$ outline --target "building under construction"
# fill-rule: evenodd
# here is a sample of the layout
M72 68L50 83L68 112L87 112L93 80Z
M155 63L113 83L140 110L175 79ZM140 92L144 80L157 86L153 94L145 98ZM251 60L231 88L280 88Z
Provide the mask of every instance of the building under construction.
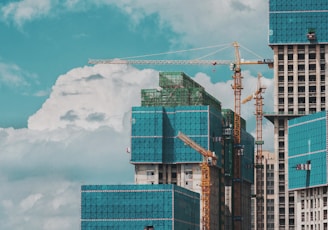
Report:
M234 177L235 167L234 161L235 145L233 136L234 122L234 112L229 109L222 109L219 101L206 92L204 88L182 72L160 72L159 77L159 86L155 89L141 89L141 106L133 107L131 121L131 162L135 167L135 186L141 186L145 193L158 188L154 187L142 187L148 185L172 184L194 192L200 194L198 221L176 219L178 220L196 226L196 229L233 229L233 223L237 222L245 229L251 229L251 186L253 182L254 146L254 138L246 131L246 122L241 118L240 166L238 170L242 176ZM155 229L181 229L156 222L156 218L148 217L147 226L151 226ZM100 220L96 217L84 220L84 226L96 225ZM107 209L112 203L108 199L105 205L95 204L97 212L102 212L101 209ZM113 218L108 218L105 222L102 217L102 226L111 226ZM87 208L82 205L82 213L93 213ZM147 202L147 197L141 197L140 203ZM105 191L96 191L100 197ZM141 221L141 218L131 218L135 221ZM179 211L186 212L186 207ZM193 195L190 199L199 198ZM172 206L182 208L177 204ZM238 207L237 211L232 207ZM117 192L122 189L117 188Z
M214 152L218 159L216 166L211 172L211 186L210 229L232 229L233 221L240 221L245 229L250 229L250 208L251 186L254 174L253 166L254 146L254 138L246 132L246 122L241 118L241 162L240 169L242 178L235 178L233 174L234 148L233 130L234 126L234 114L232 110L221 108L221 103L205 91L203 87L181 72L162 72L159 76L159 87L155 89L142 89L141 94L141 107L132 107L132 128L131 163L135 165L135 183L140 184L173 183L197 192L202 193L202 178L200 164L203 160L203 155L183 143L177 136L179 131L184 133L205 149ZM234 183L240 184L240 190L234 190ZM240 207L240 211L232 209L234 205Z

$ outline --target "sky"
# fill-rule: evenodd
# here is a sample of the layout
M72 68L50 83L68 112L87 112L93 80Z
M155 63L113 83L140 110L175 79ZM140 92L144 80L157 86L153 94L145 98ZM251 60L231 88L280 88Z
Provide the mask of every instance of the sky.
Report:
M157 88L159 71L182 71L204 86L206 90L221 101L223 108L233 108L232 73L227 66L172 66L90 65L88 59L106 59L148 55L148 59L193 59L205 56L209 59L234 60L232 42L236 41L241 45L240 51L242 59L251 60L273 57L268 43L268 2L260 0L178 1L124 0L120 1L102 0L19 0L0 2L0 96L1 109L0 116L0 213L1 229L7 230L34 229L50 230L57 229L80 229L80 185L85 184L121 184L134 183L134 168L129 162L130 156L126 151L130 144L130 122L131 106L140 106L140 89L145 88ZM264 97L264 111L273 111L272 71L263 65L243 66L243 98L255 91L258 71L263 74L262 82L267 88ZM255 133L254 101L242 106L242 115L247 121L248 132ZM273 125L264 120L264 149L273 150ZM215 47L215 49L199 49L199 47ZM221 44L228 48L220 51ZM192 52L179 52L192 49ZM165 54L158 56L149 54Z

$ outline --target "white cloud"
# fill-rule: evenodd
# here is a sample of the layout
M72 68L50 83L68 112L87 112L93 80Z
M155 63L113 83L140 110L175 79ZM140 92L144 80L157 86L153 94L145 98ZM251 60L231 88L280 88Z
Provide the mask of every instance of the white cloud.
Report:
M14 64L2 63L0 61L0 85L3 84L10 87L14 88L16 87L20 87L20 88L29 86L28 80L26 79L31 79L36 77L36 75L25 71L21 69L18 65Z
M130 144L130 110L133 105L140 106L140 89L145 88L156 88L158 84L158 72L153 70L140 70L124 65L97 65L89 67L76 68L59 77L53 88L49 98L38 112L29 118L29 129L0 129L0 182L1 186L0 195L0 220L2 224L1 229L26 229L45 230L60 229L64 230L75 229L79 226L80 216L80 184L120 184L133 183L134 169L129 163L130 155L126 153L126 149ZM231 87L232 81L222 82L214 84L210 82L210 77L199 72L194 79L204 86L206 90L221 101L224 108L233 108L233 95ZM256 77L245 72L244 79L252 85L256 82ZM264 126L265 138L269 138L270 126ZM254 89L246 89L250 92ZM253 106L249 105L252 111Z
M101 127L92 131L82 129L59 129L51 131L38 131L26 129L15 130L11 129L2 129L0 133L1 137L0 144L1 151L0 156L0 181L1 185L0 196L0 213L1 229L7 230L12 229L33 229L37 230L50 229L75 229L79 226L80 212L80 184L133 184L133 166L129 164L129 155L125 151L130 142L129 137L129 131L118 132L108 127Z
M172 40L173 45L177 42L178 46L185 44L197 47L212 44L220 44L235 41L239 41L252 50L263 55L271 54L267 45L268 5L265 1L260 0L232 1L198 1L194 0L182 1L176 1L172 0L164 1L127 0L123 1L99 0L98 2L110 4L115 4L128 14L129 14L136 24L142 19L153 14L158 14L160 26L168 27L181 36L178 42Z
M271 55L271 51L267 44L268 5L265 1L259 0L207 1L185 0L179 1L169 0L163 1L141 0L125 0L121 1L105 0L86 1L76 0L65 1L43 0L23 0L9 3L1 8L2 15L2 19L6 21L13 21L16 25L21 26L26 22L41 18L63 13L65 11L86 11L95 5L100 6L109 5L117 7L127 14L131 19L127 23L130 28L138 29L137 27L140 21L150 16L158 15L158 29L169 28L174 32L180 36L178 40L174 38L170 41L173 49L184 47L197 47L214 44L221 44L234 41L238 41L262 56Z
M4 20L13 20L18 26L22 26L26 21L30 21L34 19L34 18L38 18L48 14L51 8L51 5L52 1L50 0L20 0L22 1L11 2L1 8L2 16Z
M22 211L26 211L32 208L33 208L33 207L37 201L41 199L43 196L42 194L38 193L34 194L32 194L30 195L20 202L20 205L19 205L22 210Z
M101 126L109 126L118 131L123 130L123 121L127 119L132 105L140 105L140 91L142 87L154 87L158 80L158 75L157 71L149 70L144 70L140 71L130 66L120 65L115 65L111 66L105 65L97 65L93 67L76 68L59 77L54 87L50 96L39 111L28 119L28 128L37 130L48 129L49 130L71 126L83 127L85 129L95 129Z

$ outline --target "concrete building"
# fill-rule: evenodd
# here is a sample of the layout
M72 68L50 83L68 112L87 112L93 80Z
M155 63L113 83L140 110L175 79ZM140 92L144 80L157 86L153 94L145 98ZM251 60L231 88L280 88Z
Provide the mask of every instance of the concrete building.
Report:
M288 188L289 181L288 154L288 120L297 117L307 114L318 112L326 109L328 104L328 96L327 92L328 74L327 68L328 56L328 1L324 0L305 0L291 1L269 0L269 44L273 51L274 59L274 113L265 115L265 117L272 121L274 125L274 147L277 158L275 177L275 208L275 229L284 229L288 230L295 229L297 224L296 206L297 191L290 191ZM303 194L312 194L306 192Z
M328 213L327 198L328 173L327 166L327 145L328 147L327 134L328 128L327 111L323 111L317 113L293 119L288 122L288 132L289 136L288 147L288 177L289 181L288 186L289 190L295 192L295 228L303 230L317 229L328 230L328 222L327 211Z
M263 169L257 171L254 176L254 180L255 182L252 189L254 191L256 186L257 178L258 177L257 173L262 173L262 176L259 177L262 178L263 189L264 188L261 192L263 199L263 205L262 209L263 221L259 226L258 221L260 221L256 219L256 215L258 206L257 207L256 202L257 196L252 199L252 228L253 230L260 229L257 227L260 226L264 230L275 230L274 225L274 175L276 158L274 154L268 151L262 151L262 155L263 159L262 161L263 165Z

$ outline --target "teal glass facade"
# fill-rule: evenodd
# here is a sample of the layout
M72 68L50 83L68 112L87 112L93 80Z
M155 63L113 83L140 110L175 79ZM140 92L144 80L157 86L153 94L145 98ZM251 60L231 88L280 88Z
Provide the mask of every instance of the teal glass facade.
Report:
M254 150L255 152L254 146L254 142L255 140L253 136L245 131L246 130L241 130L241 144L243 145L244 149L243 156L241 160L242 173L242 179L249 182L253 184L254 182Z
M222 138L222 116L220 111L210 106L184 106L168 107L158 106L146 107L144 106L132 108L132 124L131 147L131 163L195 163L202 162L202 155L195 150L186 145L180 139L176 137L179 131L184 133L205 149L209 149L215 152L218 158L217 164L221 167L222 151L222 145L218 138Z
M81 230L93 230L97 229L106 230L143 230L145 226L152 226L154 230L181 229L199 230L200 226L200 199L199 194L172 184L160 184L158 185L83 185L81 188Z
M323 185L327 184L327 114L326 110L321 112L301 117L290 120L288 124L288 168L289 172L288 185L288 189L298 189ZM311 170L299 170L296 165L307 164L309 161L311 164Z
M269 45L280 44L308 44L312 42L319 43L328 43L328 1L324 0L299 0L295 1L277 0L269 0ZM309 31L314 31L316 35L316 39L313 41L309 41L307 35Z

